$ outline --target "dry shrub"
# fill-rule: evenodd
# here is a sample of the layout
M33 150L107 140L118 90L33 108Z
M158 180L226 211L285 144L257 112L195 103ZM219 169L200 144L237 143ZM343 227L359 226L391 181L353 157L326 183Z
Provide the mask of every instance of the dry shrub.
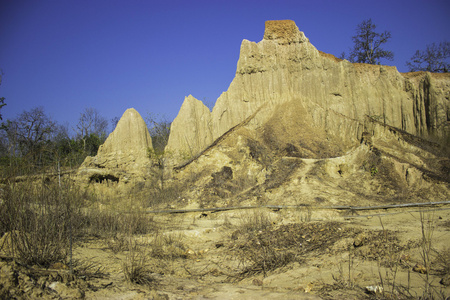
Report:
M269 214L265 211L261 209L257 209L259 210L254 210L250 212L248 210L240 215L240 221L238 226L238 230L242 233L250 233L261 230L265 230L273 226L273 223L271 219Z
M266 276L268 272L284 266L291 262L298 261L310 253L315 252L324 252L332 247L336 241L345 237L352 236L353 232L340 228L338 223L334 222L325 222L321 223L302 223L283 225L276 227L270 225L256 231L249 230L241 233L234 243L230 244L231 252L238 258L241 267L235 278L239 280L246 277L262 273Z
M450 247L447 248L441 251L434 250L435 259L433 264L438 274L443 275L449 275L450 273Z
M183 191L184 186L177 182L166 182L160 186L156 183L152 186L158 186L157 188L154 188L146 192L146 199L148 199L146 202L146 206L154 208L161 205L165 205L168 203L175 203L181 198Z
M156 231L157 227L152 217L142 212L122 213L108 211L92 210L88 210L84 216L85 229L89 235L100 236L114 237L118 234L145 234Z
M124 229L128 232L132 234L146 234L152 232L154 232L157 228L153 220L153 217L143 213L139 212L132 212L134 213L124 214L121 220L124 225Z
M257 274L262 273L266 276L267 272L286 265L294 259L294 253L278 249L272 245L272 241L262 238L265 232L270 231L273 227L273 223L268 213L263 210L255 210L241 214L238 229L233 235L236 239L236 233L245 240L244 244L240 244L234 249L240 262L243 267L236 278L240 279Z
M179 258L186 258L186 248L183 241L184 237L182 234L157 234L151 242L147 244L138 244L130 238L128 244L128 252L125 261L122 266L125 277L129 282L148 285L156 283L151 274L154 273L159 273L163 274L169 271L170 267L166 264L167 260L173 260ZM152 250L148 250L150 246Z
M111 233L122 232L123 228L123 225L120 221L120 215L116 213L108 211L102 211L94 209L92 211L91 209L86 212L84 216L85 230L87 235L92 235L98 237Z
M250 247L246 247L244 251L240 253L239 257L241 264L245 267L238 273L238 278L243 278L262 273L265 278L268 272L284 266L295 260L296 258L295 252L287 249L278 249L271 244L271 242L263 239L256 238Z
M129 252L127 254L125 262L122 265L122 269L124 273L125 278L128 282L144 285L149 285L154 282L154 280L151 275L151 267L148 258L146 250L138 250L131 242L130 244Z
M147 214L139 212L125 213L120 213L108 211L90 210L84 215L85 221L85 235L99 237L105 239L105 243L108 248L115 253L128 250L129 248L130 236L137 234L145 234L157 232L158 228L153 220L153 217L147 215Z
M18 259L21 263L29 265L37 265L48 267L53 263L65 261L69 254L71 241L82 226L80 222L80 210L81 206L79 192L69 180L59 183L49 181L12 183L6 186L3 201L0 205L0 233L10 232L10 254Z
M152 249L151 252L151 256L155 258L162 259L167 259L186 258L186 247L184 243L184 236L181 234L157 234L153 240L151 244Z
M117 233L108 239L106 243L108 248L114 252L115 254L122 251L126 251L129 247L129 238L126 234Z
M103 266L97 263L87 260L79 261L81 260L74 260L73 263L73 270L74 274L77 278L81 278L85 280L88 280L94 278L104 278L108 276L109 275Z
M415 247L417 242L411 241L405 244L401 243L395 231L387 230L382 230L376 231L374 230L369 232L364 233L364 242L362 246L354 249L353 254L357 257L366 260L379 262L382 267L394 267L398 262L398 254ZM357 230L355 234L359 233Z

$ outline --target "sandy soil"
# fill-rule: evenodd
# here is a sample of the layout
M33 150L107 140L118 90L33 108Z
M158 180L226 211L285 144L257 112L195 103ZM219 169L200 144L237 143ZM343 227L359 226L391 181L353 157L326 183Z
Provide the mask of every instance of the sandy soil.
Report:
M444 299L450 296L449 276L450 240L450 206L432 208L365 211L354 214L344 211L292 209L273 211L268 209L252 210L240 210L212 213L162 214L154 215L154 221L159 229L157 233L124 237L125 243L132 241L135 250L131 252L119 246L121 239L90 238L77 245L74 250L74 260L80 262L74 269L85 269L84 276L80 271L75 278L64 276L69 270L47 270L44 281L34 276L22 266L15 266L20 270L17 284L12 294L24 299L42 298L53 299L83 298L88 299L401 299L418 298L424 295L434 295L435 299ZM131 253L137 258L146 257L145 268L147 281L142 284L131 283L126 280L123 269L124 263L129 262ZM156 236L172 237L172 243L166 243L158 256L154 250ZM267 227L252 229L247 226L256 216L271 221ZM14 262L3 259L0 264L2 278L6 278ZM430 238L431 249L424 252L425 247L422 242L424 236ZM428 271L423 258L424 253L430 255ZM27 292L20 280L31 282ZM377 289L377 293L370 293L366 287Z

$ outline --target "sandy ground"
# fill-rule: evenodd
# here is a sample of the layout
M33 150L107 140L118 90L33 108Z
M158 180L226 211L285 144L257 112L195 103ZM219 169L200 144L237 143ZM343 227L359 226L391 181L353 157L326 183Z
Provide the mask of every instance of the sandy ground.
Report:
M449 276L450 242L450 206L416 209L394 209L353 213L345 211L290 209L275 211L267 209L254 210L237 210L213 213L160 214L153 216L159 233L124 237L135 245L134 252L137 258L146 257L145 270L148 281L143 284L131 283L126 280L123 269L124 263L130 260L130 251L113 247L120 239L91 238L77 245L74 250L74 259L91 267L90 276L79 276L75 279L64 280L64 276L47 278L38 289L36 285L17 298L30 299L36 298L59 299L83 298L88 299L401 299L418 298L424 295L432 295L437 299L445 299L450 296ZM175 242L166 245L161 256L154 256L155 235L172 237ZM254 216L261 216L270 221L270 226L262 229L245 229L244 225ZM14 262L3 260L0 265L3 277L7 276L7 266ZM424 235L431 241L429 251L422 242ZM424 267L424 254L429 254L428 268ZM285 262L271 269L270 263ZM67 273L67 270L54 270L57 274ZM376 289L377 293L370 293L366 287ZM253 264L264 259L260 266Z

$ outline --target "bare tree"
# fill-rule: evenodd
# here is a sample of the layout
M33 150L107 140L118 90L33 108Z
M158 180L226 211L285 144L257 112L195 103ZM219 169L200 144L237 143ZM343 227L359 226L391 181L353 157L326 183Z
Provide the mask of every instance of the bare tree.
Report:
M8 151L12 157L27 157L28 160L36 165L40 165L49 157L45 157L52 154L46 153L51 149L50 145L57 126L53 120L45 114L43 107L37 107L28 111L24 111L15 119L6 123L5 128L8 141Z
M117 126L118 122L120 121L120 117L117 116L111 119L112 132L113 131L114 131Z
M382 45L388 42L391 37L391 33L387 31L380 33L375 32L376 26L370 19L364 21L357 25L356 35L352 37L354 44L353 48L348 56L348 60L352 62L374 64L379 64L381 59L393 60L394 54L390 51L382 49ZM345 53L342 53L341 58L346 58Z
M83 141L83 151L93 155L95 154L99 146L105 141L106 137L106 133L108 125L108 121L100 115L98 111L94 108L85 108L81 114L78 122L76 126L77 138L78 139Z
M85 108L81 114L78 122L76 126L77 135L80 139L93 133L99 136L105 135L108 127L108 123L106 119L101 116L98 111L94 108Z
M445 73L449 72L449 68L450 64L449 62L450 54L450 42L442 42L438 44L434 43L427 45L425 50L421 51L417 50L413 57L411 57L410 61L406 62L406 66L408 67L410 72L418 71L439 72Z
M49 118L45 113L43 107L37 107L28 111L24 111L19 117L16 121L18 138L22 149L25 153L29 152L36 151L42 146L42 144L50 140L54 131L56 128L56 123Z
M0 97L0 110L1 112L1 108L5 106L6 104L5 102L4 104L5 97ZM4 74L2 70L0 68L0 86L2 82L3 73ZM0 129L1 129L5 126L3 125L4 124L0 125ZM0 112L0 120L2 120L2 115Z

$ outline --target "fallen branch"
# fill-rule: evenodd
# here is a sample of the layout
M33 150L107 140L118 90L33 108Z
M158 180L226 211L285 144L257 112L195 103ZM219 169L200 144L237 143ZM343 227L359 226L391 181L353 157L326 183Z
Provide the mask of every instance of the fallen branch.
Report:
M411 203L399 204L395 204L376 206L313 206L304 204L302 205L270 205L248 206L232 206L228 207L208 208L186 209L177 209L157 210L145 211L145 213L167 213L171 214L178 213L203 212L215 212L232 210L251 209L265 208L277 210L283 209L302 208L306 208L318 210L324 209L341 210L359 211L368 210L391 209L396 208L419 207L425 207L441 205L446 205L450 204L450 201L441 201L439 202Z

